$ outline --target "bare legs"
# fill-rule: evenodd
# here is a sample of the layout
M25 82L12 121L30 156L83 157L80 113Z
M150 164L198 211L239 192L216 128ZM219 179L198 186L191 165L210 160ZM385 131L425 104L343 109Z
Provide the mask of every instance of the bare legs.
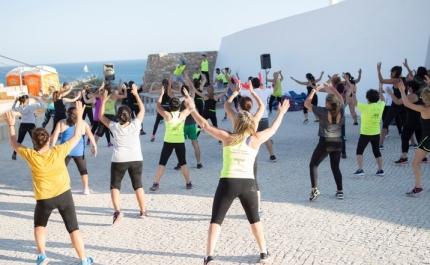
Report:
M71 233L70 234L70 238L73 246L80 260L85 260L86 258L83 240L80 230L76 230ZM38 253L39 254L45 253L45 249L47 236L46 233L46 227L36 227L34 230L34 234L37 247Z
M156 172L156 176L155 183L157 183L158 184L164 172L165 166L159 164ZM185 179L187 184L190 183L189 176L189 170L187 164L186 164L182 166L181 165L181 170Z
M357 116L357 114L355 110L355 106L351 104L349 104L349 107L350 113L354 121L354 123L358 123Z
M145 202L145 194L143 188L140 188L135 190L136 199L137 199L139 206L141 212L145 212L146 207ZM120 211L120 190L116 189L111 189L111 197L115 213L116 211Z
M265 142L266 147L270 155L271 156L275 155L274 154L272 141L269 139L269 140Z
M191 141L195 152L195 156L196 158L197 164L200 164L201 163L200 158L200 151L199 146L197 140L193 140Z
M415 187L417 188L421 188L421 177L422 173L421 166L421 162L427 154L427 152L421 149L417 149L415 153L415 154L414 158L412 162L413 170L415 177Z
M356 155L357 162L358 166L359 169L363 169L363 155ZM382 156L381 156L377 158L375 158L375 159L377 163L379 171L380 170L382 170Z
M81 175L81 177L83 184L85 192L87 190L89 190L88 183L88 174L84 174L86 175Z

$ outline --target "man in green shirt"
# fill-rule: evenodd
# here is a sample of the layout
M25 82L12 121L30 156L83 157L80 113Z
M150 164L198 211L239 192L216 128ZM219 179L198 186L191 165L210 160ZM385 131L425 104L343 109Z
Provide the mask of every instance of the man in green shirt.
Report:
M206 82L204 86L206 87L209 86L209 63L207 59L205 54L203 54L202 57L201 66L201 70L202 74L204 74L206 78Z
M180 64L177 64L173 74L173 81L175 82L179 80L180 81L183 83L185 82L185 80L182 74L185 69L186 65L185 63L185 59L184 58L180 60Z

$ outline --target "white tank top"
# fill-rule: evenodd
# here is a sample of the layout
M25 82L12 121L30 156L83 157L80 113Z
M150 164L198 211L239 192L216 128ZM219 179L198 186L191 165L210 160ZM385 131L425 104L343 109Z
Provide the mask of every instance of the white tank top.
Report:
M254 179L254 175L253 168L255 160L258 150L251 148L248 144L250 137L247 137L242 143L223 147L223 167L220 178L231 178L250 179Z

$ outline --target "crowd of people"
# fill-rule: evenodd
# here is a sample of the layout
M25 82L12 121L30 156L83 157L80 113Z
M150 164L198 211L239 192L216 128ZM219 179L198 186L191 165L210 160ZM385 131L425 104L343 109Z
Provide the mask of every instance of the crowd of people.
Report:
M5 119L9 126L9 142L13 149L12 159L16 160L17 154L28 162L32 174L36 204L34 216L35 237L38 251L37 264L47 264L49 260L45 253L46 225L53 209L58 208L82 265L94 263L92 258L86 256L82 236L79 230L67 167L72 157L81 175L85 195L91 194L84 147L91 145L91 154L97 156L97 144L100 137L106 135L108 147L112 147L110 189L114 212L113 225L121 221L120 193L122 180L128 171L140 210L139 218L144 219L148 216L142 180L143 160L139 135L145 135L142 124L145 116L145 109L139 94L147 88L146 77L142 77L143 84L139 89L134 81L120 82L116 91L108 84L103 84L92 93L87 84L71 98L66 97L73 89L65 82L61 90L50 87L50 94L39 96L25 95L18 97L12 109L22 114L17 140L15 133L15 115L11 112L5 113ZM204 264L215 264L214 251L224 218L234 199L239 197L260 250L260 263L266 263L269 259L261 220L260 191L257 179L257 156L260 145L264 144L270 154L270 161L277 162L271 138L276 132L290 106L289 101L283 98L282 83L284 79L281 71L274 72L271 80L266 70L266 81L272 84L264 88L262 78L251 76L242 84L238 74L234 76L229 68L217 69L214 81L210 81L208 61L203 54L200 68L196 70L190 81L185 59L181 59L169 79L164 79L159 89L153 82L148 92L159 95L156 105L157 115L151 137L153 143L159 123L164 120L165 128L164 141L154 181L149 191L157 192L166 165L174 149L177 159L176 170L181 170L184 177L186 190L193 188L186 159L185 141L190 138L194 151L198 169L202 168L198 138L201 129L218 141L223 150L223 163L218 186L215 192ZM381 63L376 64L380 83L378 90L370 89L366 91L366 102L358 102L356 94L362 71L358 70L359 76L356 80L348 73L330 76L324 84L317 84L323 79L324 71L317 80L311 73L306 74L307 81L301 82L291 77L296 83L307 86L308 94L304 107L304 125L309 122L308 111L314 114L318 129L319 140L310 159L309 170L311 185L310 201L315 201L321 194L318 188L318 166L328 155L336 186L336 198L344 199L341 171L339 167L341 158L347 158L345 147L345 108L349 106L354 125L360 126L360 134L356 150L357 169L355 175L364 176L363 152L370 142L377 166L376 176L384 176L382 153L385 137L389 136L388 126L395 119L401 138L401 158L394 164L407 164L410 144L417 149L412 163L415 180L414 188L405 194L415 196L422 192L420 164L428 162L426 156L430 149L430 79L425 68L420 66L415 74L404 60L404 65L409 74L403 78L401 66L392 67L390 79L384 79L381 74ZM227 98L224 104L225 120L230 119L232 123L232 133L218 128L216 105L223 96ZM45 118L41 128L36 128L34 111L46 107ZM34 146L28 147L21 145L28 132ZM319 107L317 93L326 92L324 105ZM277 115L270 125L269 118L277 101ZM52 116L55 120L50 134L45 128ZM31 96L37 100L37 106L29 103ZM356 108L361 112L360 125L357 116ZM117 108L115 103L121 99L123 104ZM66 108L73 101L76 106ZM88 117L90 125L83 120ZM221 89L217 95L215 88Z

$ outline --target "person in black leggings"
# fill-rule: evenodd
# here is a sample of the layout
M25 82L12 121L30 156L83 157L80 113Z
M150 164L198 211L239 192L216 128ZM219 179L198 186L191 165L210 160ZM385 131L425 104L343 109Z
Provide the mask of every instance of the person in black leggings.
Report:
M75 93L75 97L73 99L65 98L64 98L62 93L59 91L55 91L53 94L53 99L55 111L53 127L51 131L51 135L52 135L58 122L63 119L66 119L66 110L65 103L68 102L74 102L80 98L81 96L81 91Z
M384 120L392 103L392 100L390 95L386 92L384 92L388 89L392 92L392 85L387 85L385 89L381 89L383 90L383 93L387 93L389 95L387 95L385 96L386 102L382 116L382 121ZM397 115L395 119L396 126L398 130L399 135L401 135L402 130L402 126L400 121L400 117ZM390 135L389 128L387 128L387 132L386 137L389 137Z
M320 77L321 78L315 79L314 77L311 73L307 73L306 76L307 82L302 82L297 80L292 77L291 78L292 80L301 85L305 85L307 89L307 96L309 97L310 94L312 90L316 83L320 82L324 73L324 71L322 71ZM308 117L308 107L307 109L305 105L303 108L304 118L303 124L305 124L309 122ZM311 105L316 106L318 105L318 99L317 95L314 95L314 97L312 99ZM319 121L316 115L315 117L315 122L317 122Z
M325 107L312 106L312 99L317 91L319 91L320 86L313 88L305 102L305 106L319 118L319 130L318 134L320 138L319 142L314 151L309 165L312 190L310 196L310 201L316 200L320 193L317 187L318 172L317 171L319 165L329 154L331 167L337 187L336 197L339 199L343 199L342 175L339 168L342 146L342 139L341 126L344 118L344 100L337 90L332 88L329 84L325 83L324 90L330 94L326 96Z
M384 150L384 146L383 146L388 127L393 119L398 115L399 115L402 127L404 123L406 118L406 110L403 104L397 104L393 102L390 107L383 122L380 140L380 150ZM377 63L377 67L379 82L383 84L393 84L394 95L398 98L401 98L401 95L398 86L399 81L405 82L404 77L401 77L402 71L402 66L394 66L391 70L391 79L383 79L381 72L381 62Z
M84 121L87 114L90 121L90 124L93 125L94 121L92 104L96 103L95 102L95 100L91 97L90 92L90 88L88 85L84 85L82 89L82 96L81 100L84 105L85 105L85 109L83 115L83 119Z
M420 113L410 108L406 108L406 120L404 124L401 136L402 145L401 143L402 154L399 160L398 160L393 163L398 164L407 164L408 162L409 141L413 136L415 134L417 142L420 142L422 138L422 128L420 120ZM410 103L417 105L424 105L424 102L422 100L420 90L420 85L415 81L409 81L405 84L409 93L407 96ZM404 103L401 98L397 98L391 91L392 90L387 89L387 92L391 97L394 103L399 105ZM424 163L427 162L426 156L423 160Z
M173 79L172 75L171 75L169 80L165 79L162 80L162 88L158 89L154 89L155 83L155 82L152 83L148 93L151 94L159 94L163 88L164 92L161 104L161 106L165 111L169 111L169 105L170 99L174 97L174 93L179 94L180 94L180 91L174 90L172 87L173 83ZM164 119L157 111L156 119L155 123L154 123L152 135L150 140L152 143L155 139L155 135L157 131L159 123Z
M133 82L135 81L129 81L128 85L127 102L128 107L131 109L133 118L134 119L139 112L140 111L138 105L136 98L131 92L132 88L132 85L136 84ZM143 84L137 91L139 93L143 92L146 88L147 84L146 83L146 79L143 75L142 79L144 83ZM143 129L143 124L142 122L140 133L140 135L146 135L145 131Z
M260 252L260 263L264 263L268 262L269 256L265 243L263 230L256 205L258 199L255 184L253 173L253 166L259 147L273 136L279 127L283 117L289 107L288 99L279 105L278 114L271 127L263 131L256 133L258 120L250 113L246 111L240 111L234 115L234 133L230 133L226 131L209 125L206 119L198 114L195 110L195 106L193 100L186 99L186 105L189 111L197 123L210 135L222 142L223 146L223 158L228 160L223 162L223 166L219 183L214 198L212 210L212 214L208 234L208 241L204 263L205 265L212 264L216 264L213 257L216 243L221 231L221 226L228 210L235 199L239 198L258 244ZM260 104L258 112L262 114L264 110ZM225 111L234 112L230 107Z

